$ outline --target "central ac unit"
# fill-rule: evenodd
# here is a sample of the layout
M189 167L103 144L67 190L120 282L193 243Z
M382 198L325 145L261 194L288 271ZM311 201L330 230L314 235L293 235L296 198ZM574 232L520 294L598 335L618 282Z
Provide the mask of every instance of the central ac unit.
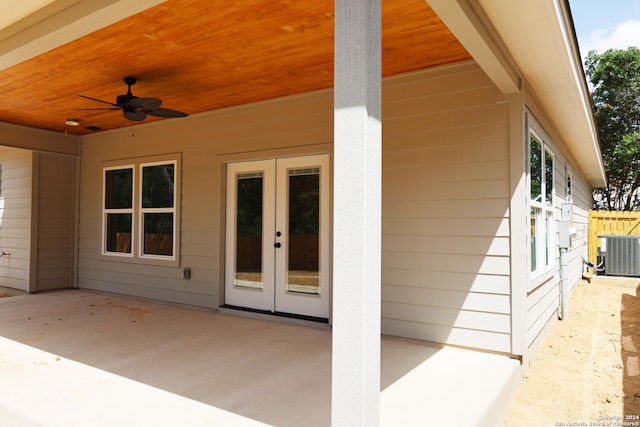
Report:
M599 262L604 262L604 275L631 276L640 276L640 236L618 235L599 235L600 244L598 251Z

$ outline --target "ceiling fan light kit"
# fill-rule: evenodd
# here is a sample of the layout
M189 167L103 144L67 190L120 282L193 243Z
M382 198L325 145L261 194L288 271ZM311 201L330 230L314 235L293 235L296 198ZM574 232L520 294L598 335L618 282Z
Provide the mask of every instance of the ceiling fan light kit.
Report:
M78 94L80 97L105 104L109 105L112 107L94 108L86 108L80 110L122 110L125 118L131 121L144 121L148 115L166 118L187 117L188 114L177 110L161 108L162 100L155 98L141 98L133 95L131 89L137 80L135 77L124 77L124 82L128 87L127 93L122 95L118 95L115 103L110 102L87 96Z

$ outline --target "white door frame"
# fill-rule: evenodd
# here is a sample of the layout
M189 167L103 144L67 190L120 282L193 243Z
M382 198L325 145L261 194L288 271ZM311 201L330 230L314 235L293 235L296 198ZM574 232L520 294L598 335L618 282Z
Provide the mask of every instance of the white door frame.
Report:
M247 161L227 164L226 206L225 275L225 305L234 306L278 313L328 319L331 298L330 283L330 180L329 155L311 155L254 161ZM320 184L320 219L319 242L320 248L319 271L319 294L302 293L289 290L287 285L288 251L288 195L289 171L304 168L319 168ZM262 287L238 286L235 276L236 266L236 198L238 173L249 177L258 173L263 179L262 262Z

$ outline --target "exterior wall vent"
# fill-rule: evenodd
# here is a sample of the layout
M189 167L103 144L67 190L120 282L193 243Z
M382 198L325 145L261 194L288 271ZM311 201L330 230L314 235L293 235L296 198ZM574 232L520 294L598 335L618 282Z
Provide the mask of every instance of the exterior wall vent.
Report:
M604 262L604 275L631 276L640 276L640 236L620 235L603 235L599 237L600 243L598 251L599 262Z

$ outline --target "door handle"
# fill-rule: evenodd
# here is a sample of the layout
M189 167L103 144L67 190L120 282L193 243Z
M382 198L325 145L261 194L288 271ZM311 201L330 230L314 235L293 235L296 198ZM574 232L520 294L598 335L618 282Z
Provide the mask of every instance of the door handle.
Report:
M274 245L275 248L279 248L281 247L281 243L280 242L276 242Z

